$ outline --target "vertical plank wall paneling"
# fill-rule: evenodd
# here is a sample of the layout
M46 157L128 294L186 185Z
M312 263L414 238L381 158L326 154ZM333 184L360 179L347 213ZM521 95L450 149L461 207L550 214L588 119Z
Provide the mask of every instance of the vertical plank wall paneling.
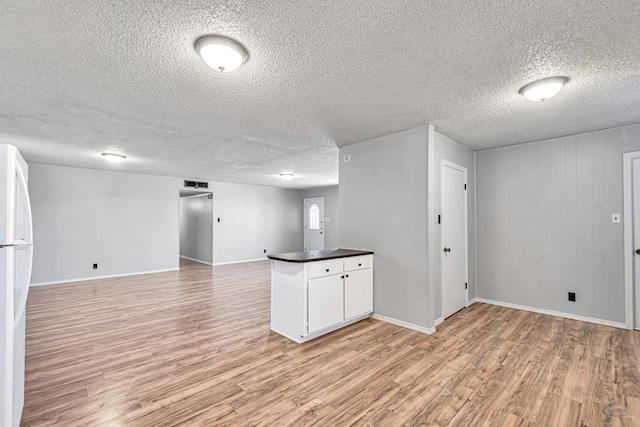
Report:
M623 243L623 224L611 224L611 213L622 213L622 152L640 151L640 124L613 129L477 152L477 217L478 297L617 322L624 322ZM577 302L569 302L567 296L568 291L577 292Z

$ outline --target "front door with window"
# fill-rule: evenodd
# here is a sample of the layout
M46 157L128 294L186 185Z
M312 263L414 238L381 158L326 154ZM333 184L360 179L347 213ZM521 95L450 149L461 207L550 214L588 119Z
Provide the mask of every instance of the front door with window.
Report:
M304 199L304 251L323 250L324 248L324 197L314 198Z

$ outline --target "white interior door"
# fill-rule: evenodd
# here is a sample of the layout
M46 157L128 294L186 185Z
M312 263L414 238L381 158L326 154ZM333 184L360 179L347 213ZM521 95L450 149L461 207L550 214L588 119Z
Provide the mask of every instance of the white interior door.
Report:
M324 197L319 198L314 198L304 199L304 251L324 250Z
M633 264L633 273L634 277L633 284L634 325L634 329L640 329L640 243L640 159L633 159L632 177L633 183L632 189L633 193L633 249L635 252Z
M443 318L448 317L466 306L467 298L467 207L466 182L466 168L443 160L442 168L441 191L442 204L441 223L442 230L441 239L442 244L441 263L441 276L443 303Z

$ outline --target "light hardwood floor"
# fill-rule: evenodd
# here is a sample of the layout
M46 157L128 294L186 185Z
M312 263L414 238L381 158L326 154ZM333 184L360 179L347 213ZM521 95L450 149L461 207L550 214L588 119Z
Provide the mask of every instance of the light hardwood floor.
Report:
M640 333L476 303L451 317L431 336L374 320L366 320L300 346L269 330L270 290L269 262L260 262L213 267L185 261L178 272L32 288L28 305L26 399L22 426L173 426L251 426L333 426L352 425L375 426L640 426Z

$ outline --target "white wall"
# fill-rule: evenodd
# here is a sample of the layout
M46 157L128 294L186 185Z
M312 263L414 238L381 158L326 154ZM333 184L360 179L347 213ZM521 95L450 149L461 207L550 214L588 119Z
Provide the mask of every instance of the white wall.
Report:
M322 187L303 190L303 198L307 198L324 197L325 218L329 218L329 221L325 221L325 249L338 248L340 244L339 237L339 186L328 186L326 187Z
M468 225L469 238L468 253L469 290L468 295L470 300L476 297L476 288L475 279L476 275L475 242L475 152L444 135L436 131L434 135L434 165L435 169L433 190L434 194L433 201L435 208L436 215L441 214L441 164L443 159L447 160L467 168ZM434 310L436 319L442 317L442 286L434 286ZM440 250L443 246L441 240L441 226L437 224L434 228L435 249L440 257L442 253ZM433 279L435 284L441 284L441 262L436 262L433 266L434 272Z
M478 260L477 283L478 297L617 322L624 322L623 243L623 224L611 224L611 213L622 213L622 153L640 150L640 125L636 125L544 141L477 152L477 239ZM577 302L568 302L567 294L570 290L577 293Z
M175 178L111 172L37 164L31 164L29 184L34 220L34 259L32 283L61 281L107 275L116 275L178 268L178 198ZM93 263L98 263L98 270L92 268Z
M215 182L210 186L214 196L214 264L265 258L267 254L301 251L303 246L303 212L301 191L280 188Z
M429 323L427 263L427 127L420 127L340 148L340 246L346 248L366 249L374 251L374 310L376 314L402 321L424 328L430 327ZM342 159L345 154L351 154L351 160L346 164Z
M32 283L62 282L108 275L125 275L158 270L177 269L179 265L179 191L183 185L183 180L169 177L102 171L31 163L29 185L34 218L34 262ZM214 196L214 218L221 217L221 223L214 222L214 263L233 262L267 257L262 249L270 253L297 251L302 249L302 196L301 191L268 187L210 182L209 186ZM97 270L92 269L93 262L100 264Z
M180 197L179 203L180 243L180 255L195 260L199 260L211 264L213 261L213 199L208 195Z

